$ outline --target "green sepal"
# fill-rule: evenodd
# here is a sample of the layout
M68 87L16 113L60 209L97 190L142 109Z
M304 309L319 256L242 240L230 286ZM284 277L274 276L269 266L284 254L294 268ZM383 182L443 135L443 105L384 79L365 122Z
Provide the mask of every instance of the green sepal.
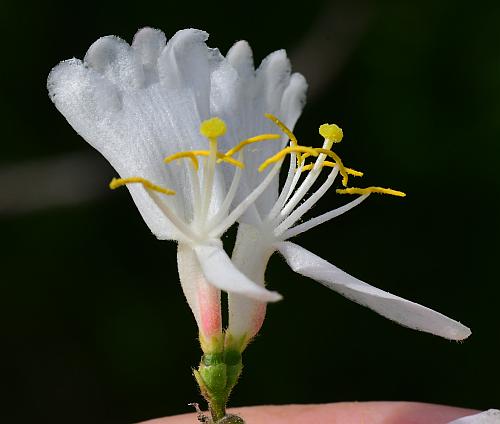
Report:
M222 363L213 365L206 366L200 363L199 372L208 391L213 397L217 396L224 395L226 391L227 381L227 366Z
M228 397L230 392L234 387L236 385L243 368L242 359L241 353L236 350L226 350L224 353L224 361L226 364L226 379L227 381L226 386L229 390Z
M222 353L203 354L198 370L192 370L203 395L209 404L212 417L215 422L225 417L225 407L232 389L236 384L241 373L242 369L241 352L230 349Z

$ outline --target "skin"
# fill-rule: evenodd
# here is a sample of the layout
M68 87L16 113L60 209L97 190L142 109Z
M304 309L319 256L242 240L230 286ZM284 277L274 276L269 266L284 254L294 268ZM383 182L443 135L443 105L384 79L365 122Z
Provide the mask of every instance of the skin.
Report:
M263 406L232 408L228 412L239 415L245 419L246 424L259 424L263 423L282 424L298 424L311 423L334 424L446 424L455 419L479 412L474 410L438 405L408 402L351 402L349 403L341 403L314 405L297 405ZM195 413L181 415L148 421L141 424L194 424L198 423Z

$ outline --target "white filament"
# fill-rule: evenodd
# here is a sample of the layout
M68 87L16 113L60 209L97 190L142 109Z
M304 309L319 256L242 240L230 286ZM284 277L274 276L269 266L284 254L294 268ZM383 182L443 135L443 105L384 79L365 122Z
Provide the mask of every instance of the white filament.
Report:
M296 226L285 232L282 236L283 239L288 239L311 229L327 221L339 216L353 208L358 205L367 198L370 194L365 194L358 197L354 200L342 206L325 213L317 217L311 219L301 224Z
M277 200L271 210L268 214L266 220L268 223L274 220L290 197L293 193L301 175L303 164L298 167L295 166L296 160L296 154L292 153L290 157L290 162L288 174L283 188Z
M224 200L218 211L212 219L210 226L213 227L219 223L228 212L232 202L233 201L241 179L242 173L242 168L237 167L234 174L230 187ZM237 160L241 162L243 161L243 151L240 151Z
M274 178L275 178L281 167L282 161L281 159L274 166L264 179L242 202L219 224L210 232L213 237L217 237L224 233L253 203L265 190Z
M327 178L320 188L315 192L301 205L297 208L285 219L282 222L275 230L275 235L280 235L297 221L308 211L315 205L333 184L337 175L339 171L338 166L335 166L329 174Z

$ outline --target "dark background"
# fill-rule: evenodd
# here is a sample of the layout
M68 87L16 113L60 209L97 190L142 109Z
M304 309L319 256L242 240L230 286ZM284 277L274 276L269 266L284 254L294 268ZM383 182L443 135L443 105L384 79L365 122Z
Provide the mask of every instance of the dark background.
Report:
M471 326L474 335L462 344L404 329L290 271L278 256L272 258L266 280L286 297L284 301L269 307L264 329L245 354L245 372L232 398L232 405L328 402L350 400L416 400L483 409L500 405L499 281L498 277L500 96L500 4L461 1L383 2L329 2L309 0L301 5L276 2L92 2L2 2L1 114L3 135L0 165L0 209L2 310L2 401L0 420L6 423L131 423L150 418L189 411L188 402L201 401L189 368L197 365L200 356L195 325L176 278L175 244L154 239L125 190L111 193L105 188L114 170L76 134L48 99L45 87L47 72L63 58L82 57L92 42L102 35L116 34L130 42L136 30L147 25L163 29L170 38L177 29L196 26L212 34L208 44L224 52L238 39L247 39L253 47L257 63L272 50L287 48L296 70L302 72L311 83L311 97L295 130L300 139L316 137L318 124L335 121L344 129L345 139L337 150L348 164L366 172L365 184L389 186L407 191L405 200L375 195L357 209L298 238L300 244L371 284L438 310ZM317 215L335 201L333 191L316 210Z

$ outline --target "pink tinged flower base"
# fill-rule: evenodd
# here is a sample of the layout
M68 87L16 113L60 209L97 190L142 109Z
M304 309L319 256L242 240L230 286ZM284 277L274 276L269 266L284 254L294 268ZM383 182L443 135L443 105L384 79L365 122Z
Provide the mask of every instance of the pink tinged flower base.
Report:
M253 316L251 317L250 336L252 337L256 335L262 326L266 315L266 309L267 303L257 302L254 307Z
M216 337L221 335L221 329L222 325L221 316L220 290L211 285L203 278L198 281L197 297L199 306L200 321L199 325L200 331L204 338L209 338Z
M198 260L195 253L191 247L186 244L179 243L177 256L179 275L183 292L196 320L199 329L200 341L205 352L216 350L220 345L222 338L221 304L220 299L221 293L219 289L208 283L202 271Z
M232 257L232 261L238 269L250 279L263 287L265 286L265 271L268 262L275 249L271 240L268 240L260 234L256 233L253 227L241 223L239 228L238 235ZM252 299L232 293L228 293L229 319L228 333L235 340L240 341L242 351L248 343L259 331L265 319L267 303Z

